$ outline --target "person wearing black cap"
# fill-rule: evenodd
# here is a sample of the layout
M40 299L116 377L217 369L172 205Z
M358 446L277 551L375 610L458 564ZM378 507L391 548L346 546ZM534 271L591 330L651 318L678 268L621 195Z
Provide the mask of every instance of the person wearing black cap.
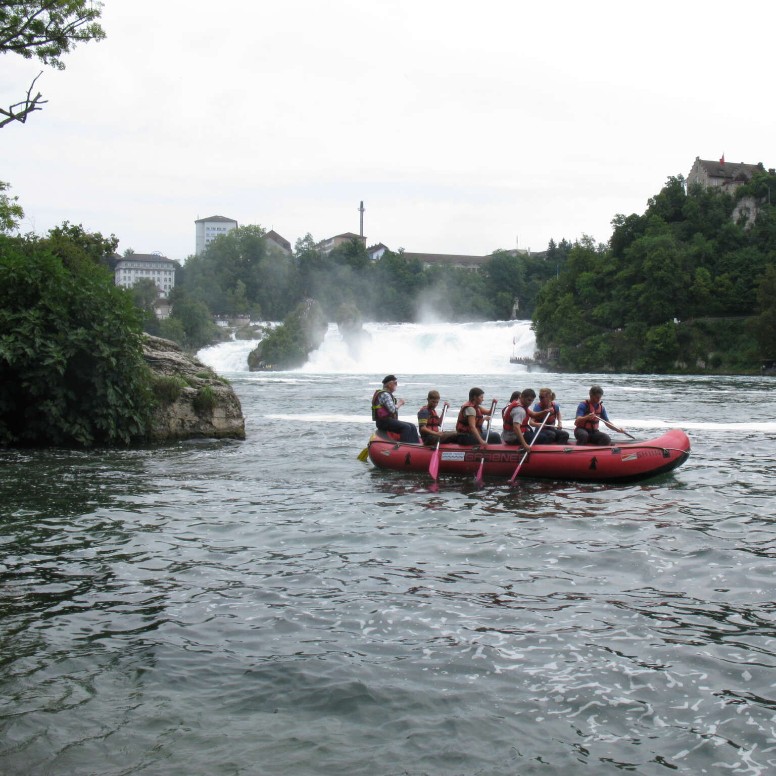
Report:
M372 416L378 430L394 432L400 434L400 442L419 443L420 441L417 429L413 424L398 420L398 409L404 405L404 399L395 399L393 395L398 383L397 377L391 374L386 376L382 382L382 388L375 391L372 398Z

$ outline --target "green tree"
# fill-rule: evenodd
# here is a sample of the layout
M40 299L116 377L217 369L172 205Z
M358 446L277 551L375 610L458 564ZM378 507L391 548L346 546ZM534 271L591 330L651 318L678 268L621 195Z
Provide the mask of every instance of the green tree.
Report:
M210 312L204 303L191 297L185 290L176 286L170 294L172 309L170 320L179 322L180 328L171 323L163 329L170 333L184 332L182 338L171 337L189 351L195 351L210 344L218 335L217 327L213 322Z
M103 4L94 0L15 0L0 4L0 53L15 53L27 59L36 58L42 63L60 70L66 68L61 58L79 43L102 39L106 36L98 21L102 11ZM40 92L33 94L38 76L35 76L23 99L5 108L0 108L0 129L14 121L24 123L32 112L40 110L45 101Z
M126 291L114 285L112 276L84 253L77 259L77 244L64 251L64 238L61 233L54 238L0 236L0 445L65 445L126 444L144 434L149 402L149 371L142 357L140 317Z
M609 250L601 251L588 240L580 240L570 252L564 269L542 289L534 316L538 347L559 347L564 368L593 369L669 370L684 362L689 368L713 362L719 369L751 370L755 357L753 327L744 325L731 332L728 324L711 322L709 317L754 315L758 283L774 260L773 244L776 239L776 209L768 201L771 177L776 191L776 177L762 172L732 195L717 189L694 186L685 191L682 176L670 178L659 193L650 199L644 215L615 216ZM754 199L755 222L736 217L734 207L745 195ZM761 331L768 331L768 313L762 308ZM768 341L763 333L760 344Z
M7 183L0 181L0 233L8 233L18 228L19 221L23 218L24 214L22 207L18 203L18 197L5 194L9 187Z
M755 332L762 358L768 360L776 360L776 264L771 263L766 268L760 281L757 293L758 306L759 312L754 323Z
M350 300L361 309L367 309L371 315L381 320L398 321L414 321L421 307L424 313L437 313L440 295L432 292L428 282L428 276L419 260L406 258L402 253L386 251L370 272L371 279L370 288L364 291L362 300Z
M256 224L235 229L211 242L201 255L189 257L185 264L183 285L191 297L205 303L213 313L221 315L236 315L258 309L271 320L280 320L296 300L295 294L297 286L293 261L283 254L268 248L264 229Z
M99 232L87 232L82 225L74 225L64 221L62 226L56 227L49 231L48 243L51 249L68 265L74 265L85 260L110 269L110 263L115 254L119 241L115 235L106 238Z
M155 308L155 304L159 297L159 290L154 281L150 278L139 278L129 290L136 307L147 313L154 314Z
M488 293L496 312L496 318L501 319L510 319L514 303L517 301L521 313L525 313L529 310L528 297L527 269L525 261L521 256L505 251L496 251L490 257L484 267L488 285Z
M128 291L134 304L140 312L142 317L142 324L145 332L154 335L159 336L160 332L159 320L157 319L155 306L159 296L159 290L154 281L150 278L139 278L135 283Z

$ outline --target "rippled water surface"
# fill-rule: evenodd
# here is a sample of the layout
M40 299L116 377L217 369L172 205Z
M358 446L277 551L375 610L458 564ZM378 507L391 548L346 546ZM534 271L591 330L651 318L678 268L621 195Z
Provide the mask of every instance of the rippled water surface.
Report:
M435 491L426 476L379 471L356 459L369 435L368 400L382 374L230 374L246 415L248 441L183 444L161 450L0 452L0 772L10 774L436 774L776 774L775 473L776 408L772 379L613 376L604 383L610 416L643 439L671 424L687 429L694 447L690 461L670 475L628 486L493 480L478 490L472 480L443 478ZM514 374L487 377L400 375L399 392L415 410L431 386L458 405L474 382L501 399L525 384L552 386L569 418L594 376Z

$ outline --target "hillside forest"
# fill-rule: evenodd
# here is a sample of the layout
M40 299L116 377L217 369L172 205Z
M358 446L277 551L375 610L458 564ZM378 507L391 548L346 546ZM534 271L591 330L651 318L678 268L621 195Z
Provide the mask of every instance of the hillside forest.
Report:
M304 299L316 299L329 321L357 315L366 320L410 322L427 316L452 321L508 319L513 314L533 321L540 359L567 371L700 372L754 372L776 356L776 209L776 176L764 171L731 194L716 188L686 187L683 177L670 177L661 191L649 200L644 214L616 215L612 221L613 233L606 245L585 236L573 243L551 240L546 251L529 255L513 251L494 251L479 270L456 267L426 267L399 252L386 252L380 260L371 262L361 241L354 239L323 256L310 234L299 240L291 257L276 249L260 226L244 226L214 240L202 255L188 258L173 296L183 330L171 333L190 346L202 345L213 334L204 323L192 339L192 309L227 317L245 315L257 320L281 320Z

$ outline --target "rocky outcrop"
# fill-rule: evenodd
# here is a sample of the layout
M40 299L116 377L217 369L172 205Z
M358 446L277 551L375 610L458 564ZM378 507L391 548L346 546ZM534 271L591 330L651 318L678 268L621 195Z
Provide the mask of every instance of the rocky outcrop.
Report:
M317 301L308 298L303 301L286 317L282 323L268 334L248 356L248 366L251 371L270 371L296 369L305 364L311 352L321 346L326 334L328 324L321 307Z
M240 402L229 383L196 358L186 353L175 342L147 335L143 342L144 357L152 372L152 388L156 402L148 431L149 441L163 443L195 438L222 438L245 439L245 427Z

